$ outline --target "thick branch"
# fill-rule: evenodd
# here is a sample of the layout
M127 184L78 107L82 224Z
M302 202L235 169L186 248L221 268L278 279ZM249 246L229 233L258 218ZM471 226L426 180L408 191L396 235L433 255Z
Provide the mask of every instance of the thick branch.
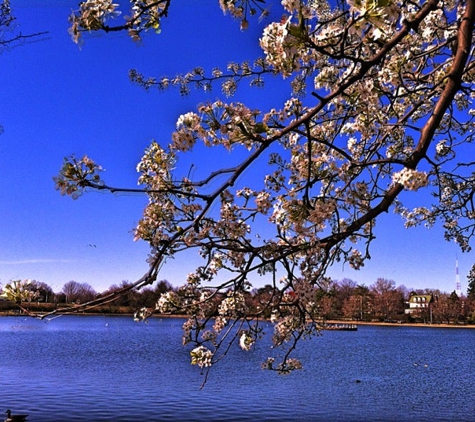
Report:
M415 169L419 163L424 157L429 146L433 140L436 131L440 124L445 113L454 99L455 95L461 86L462 78L472 44L472 35L475 19L475 0L468 0L465 12L460 26L458 30L458 45L453 63L448 76L446 84L442 93L434 108L433 112L421 132L421 136L413 154L407 162L405 167ZM335 240L330 239L327 248L331 247L339 241L345 239L350 234L355 232L374 219L383 212L387 212L389 208L399 194L403 190L403 186L399 184L394 184L386 193L381 201L367 213L351 224L345 232L335 236Z

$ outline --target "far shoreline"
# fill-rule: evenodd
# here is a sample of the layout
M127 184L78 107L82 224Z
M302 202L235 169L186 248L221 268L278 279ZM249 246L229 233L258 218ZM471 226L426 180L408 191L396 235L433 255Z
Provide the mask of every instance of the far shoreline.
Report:
M474 329L475 325L461 324L453 324L439 323L441 324L433 323L423 323L419 322L415 323L400 322L396 322L360 321L334 320L329 320L325 323L338 324L342 324L365 325L377 326L400 327L411 327L434 328L463 328Z
M342 320L333 319L324 321L325 324L347 324L359 326L372 326L395 327L408 327L431 328L448 328L471 329L475 329L475 324L458 324L436 323L428 323L416 322L412 323L406 322L389 322L369 321L347 320ZM92 316L115 317L128 317L133 318L134 314L129 312L123 313L113 313L91 312L79 313L61 313L50 315L50 317L69 316L80 316L85 317ZM176 314L152 314L149 318L172 318L185 319L190 317L186 315ZM35 318L35 316L19 313L0 311L0 317L28 317Z

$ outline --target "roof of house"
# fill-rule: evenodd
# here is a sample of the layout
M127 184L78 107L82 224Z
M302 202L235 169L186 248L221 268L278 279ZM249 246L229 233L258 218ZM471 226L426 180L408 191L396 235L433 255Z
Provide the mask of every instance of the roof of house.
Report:
M415 303L426 302L430 302L432 299L433 298L431 294L428 294L424 295L412 295L409 300L409 303Z

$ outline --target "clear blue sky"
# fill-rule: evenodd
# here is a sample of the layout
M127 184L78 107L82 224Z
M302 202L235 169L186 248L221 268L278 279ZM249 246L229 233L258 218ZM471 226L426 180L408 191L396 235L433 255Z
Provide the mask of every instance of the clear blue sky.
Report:
M127 72L134 67L147 76L172 76L200 65L209 70L216 66L224 66L229 62L255 58L260 54L257 41L265 22L252 21L248 32L240 32L238 23L222 15L217 0L179 0L172 3L169 18L164 21L162 34L146 36L143 45L137 46L124 34L86 36L82 50L69 40L67 16L77 6L77 0L12 0L11 4L23 32L50 31L48 36L2 53L0 72L1 96L0 123L4 128L0 141L0 283L5 284L14 279L35 279L50 284L56 292L68 281L88 282L99 292L124 280L134 281L145 273L148 248L143 242L133 243L131 231L140 217L147 198L137 195L86 194L76 201L59 195L51 178L57 173L65 156L87 154L105 168L104 178L110 185L135 187L137 178L135 167L145 147L154 139L167 144L179 114L195 109L197 103L222 97L218 86L209 96L197 92L183 99L174 89L168 92L146 91L130 83ZM346 277L369 286L379 277L389 278L410 288L438 288L444 291L453 291L455 287L455 259L458 254L462 288L466 291L466 275L475 261L473 252L462 255L454 244L444 241L441 229L405 229L399 217L388 214L378 224L371 259L359 273L342 266L331 269L330 275L337 279ZM166 279L176 286L184 283L194 258L179 256L164 267L158 279ZM283 94L244 89L237 98L256 106L279 106ZM209 157L201 155L193 158L204 164Z

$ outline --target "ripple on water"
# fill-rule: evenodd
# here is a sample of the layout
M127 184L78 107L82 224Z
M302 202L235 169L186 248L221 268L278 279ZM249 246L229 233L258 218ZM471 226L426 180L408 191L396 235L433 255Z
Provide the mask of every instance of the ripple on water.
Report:
M262 345L249 353L236 349L230 350L228 358L212 371L205 389L199 389L203 379L198 368L189 365L189 349L182 347L180 342L182 320L151 320L149 324L135 324L130 318L78 317L62 317L49 322L2 317L0 321L0 394L2 405L20 413L29 413L31 422L63 421L66 414L68 421L254 421L394 421L471 421L475 412L475 403L466 396L472 389L472 363L475 359L475 330L451 330L396 327L362 327L356 332L326 332L323 336L303 342L295 355L304 362L304 369L290 376L280 376L260 369L260 364L271 352Z

